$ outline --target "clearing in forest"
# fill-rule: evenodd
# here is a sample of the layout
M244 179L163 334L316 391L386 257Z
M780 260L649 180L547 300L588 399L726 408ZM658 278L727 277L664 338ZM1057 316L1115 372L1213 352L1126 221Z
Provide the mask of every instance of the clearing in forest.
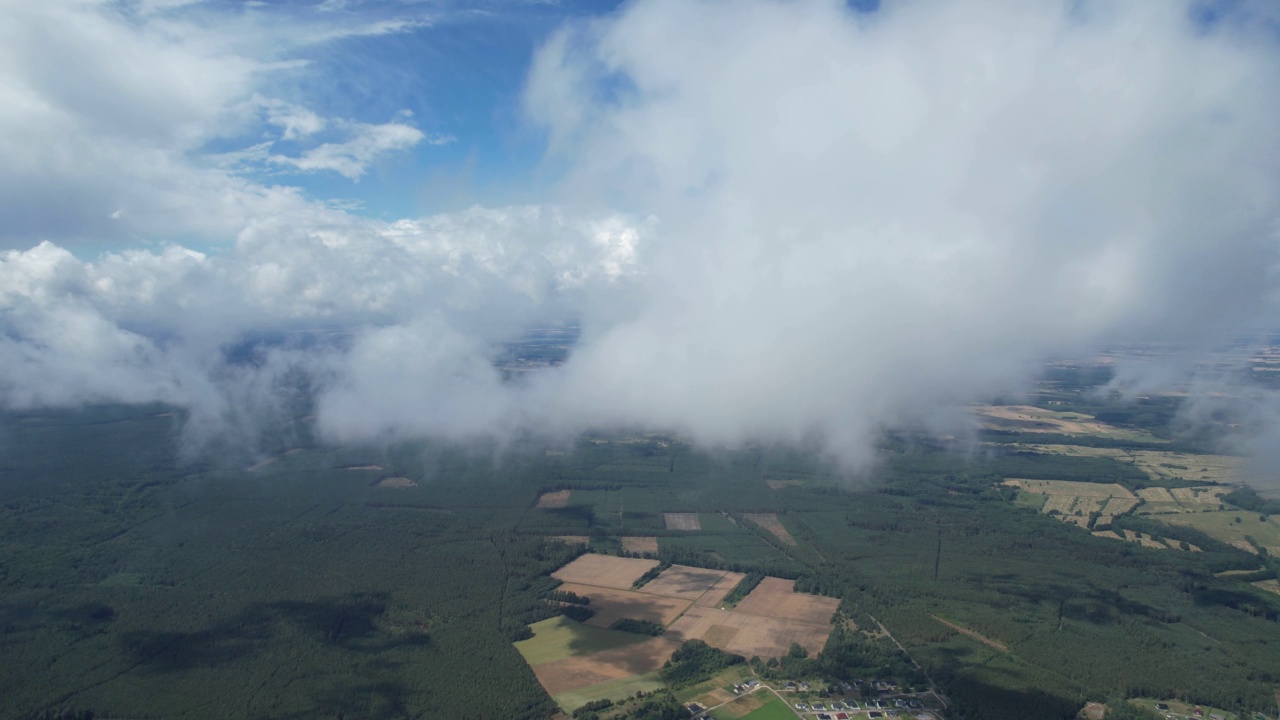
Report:
M997 649L1003 652L1008 652L1008 648L1006 644L991 639L974 631L935 615L931 614L931 618L965 636L975 640L990 647Z
M777 515L772 513L766 514L759 514L749 513L743 515L746 519L756 524L769 532L786 544L793 546L797 545L796 541L778 519Z
M552 538L572 545L575 544L584 546L589 545L590 539L588 536L574 535L562 535L558 536L552 536Z
M697 513L663 513L664 521L666 529L671 530L680 530L701 531L701 526L699 518Z
M654 554L658 553L658 542L656 537L621 537L621 544L623 551L627 552L645 554L643 553Z
M539 497L535 506L536 508L549 509L566 508L571 491L569 490L560 490L558 491L542 493Z
M565 582L628 590L632 588L635 581L660 563L656 560L648 559L627 558L589 553L581 556L552 574L552 576Z
M385 478L377 483L378 487L394 488L403 489L417 487L417 484L408 478L398 476Z

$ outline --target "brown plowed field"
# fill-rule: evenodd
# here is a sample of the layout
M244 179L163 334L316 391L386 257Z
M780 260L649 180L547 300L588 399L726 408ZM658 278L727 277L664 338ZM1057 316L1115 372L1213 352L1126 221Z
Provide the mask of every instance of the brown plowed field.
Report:
M533 667L534 673L549 695L555 695L564 692L658 670L679 646L678 642L665 638L656 638L644 642L580 657L572 657Z
M622 549L627 552L640 553L649 553L656 554L658 551L658 542L656 537L623 537L621 540Z
M539 496L536 506L536 508L555 509L566 507L571 491L569 490L561 490L557 491L544 493Z
M665 525L666 529L701 531L699 516L695 513L663 513Z
M728 593L741 582L745 575L741 573L728 572L705 593L695 601L696 605L707 607L714 607L719 604Z
M786 654L792 642L799 643L815 656L823 647L833 627L827 622L821 625L779 618L758 616L736 611L717 609L695 605L687 610L667 631L664 636L680 642L698 638L718 648L747 657L780 657Z
M767 577L736 606L735 611L774 618L784 618L814 624L829 626L831 617L839 607L838 599L794 592L795 581Z
M585 624L600 627L609 627L620 618L630 618L650 621L666 626L676 619L691 603L686 599L659 596L630 590L623 590L578 584L565 584L556 589L591 598L588 608L597 613L587 620Z
M787 544L793 546L797 544L795 540L781 523L778 519L776 514L745 514L744 517L753 522L774 535Z
M692 601L699 598L714 586L726 573L725 571L705 569L679 565L674 565L640 588L640 592L686 599Z
M551 575L567 583L577 583L602 587L622 589L630 589L635 581L646 572L659 564L658 560L627 558L589 553L581 556Z

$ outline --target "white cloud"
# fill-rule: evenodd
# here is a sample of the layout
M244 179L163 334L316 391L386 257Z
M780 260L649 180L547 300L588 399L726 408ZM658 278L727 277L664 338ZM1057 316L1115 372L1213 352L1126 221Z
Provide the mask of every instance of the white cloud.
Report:
M358 181L370 164L383 154L405 150L428 138L423 132L411 126L397 122L380 124L350 123L345 128L351 135L350 139L336 143L325 143L307 150L297 157L275 154L269 155L267 159L272 163L290 166L306 172L323 171L334 171L349 179ZM449 141L431 137L430 144L441 144Z
M87 263L47 244L0 259L0 401L8 407L96 399L161 399L201 409L202 426L237 425L288 371L305 372L320 384L317 424L335 439L438 433L458 437L526 428L573 431L594 424L636 424L680 430L709 443L821 439L845 462L859 463L879 430L1020 385L1041 359L1121 337L1212 344L1243 325L1275 319L1280 207L1280 56L1273 38L1229 16L1214 27L1191 22L1188 2L890 2L870 16L826 0L641 0L608 17L569 26L546 43L533 62L525 105L552 140L551 166L565 169L560 205L471 210L386 224L305 200L297 190L237 178L234 168L257 163L359 178L383 154L442 139L398 119L380 125L324 116L301 99L277 97L259 87L260 64L283 59L236 51L182 23L140 28L95 7L68 10L68 38L50 42L127 50L122 66L87 76L111 92L80 94L88 80L15 70L48 49L0 43L0 108L0 145L11 170L0 169L0 211L49 232L65 206L87 233L218 230L236 243L206 255L179 248L114 253ZM489 364L494 345L534 323L580 317L583 339L567 364L519 383L501 383ZM225 363L220 349L257 329L319 326L350 332L348 343L273 351L257 371ZM245 127L248 118L263 119L271 131L217 161L196 151ZM23 9L50 29L60 15ZM631 208L634 217L581 208Z
M123 2L57 0L42 3L0 2L0 215L7 219L0 231L0 246L24 247L45 238L68 242L120 241L139 238L192 237L214 242L227 240L254 218L280 213L298 215L309 207L296 188L268 186L242 176L270 161L306 171L332 170L354 179L382 154L402 151L432 137L402 119L385 125L326 115L313 104L315 98L298 97L297 74L307 69L303 51L353 35L371 36L410 31L422 23L295 13L287 7L239 8L200 2Z

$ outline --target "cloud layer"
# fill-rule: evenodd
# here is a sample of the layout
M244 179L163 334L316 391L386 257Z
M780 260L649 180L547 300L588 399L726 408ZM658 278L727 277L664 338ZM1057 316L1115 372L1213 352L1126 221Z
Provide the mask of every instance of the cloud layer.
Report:
M33 100L9 115L4 158L24 158L22 148L56 146L37 125L75 135L80 122L128 141L108 153L153 149L156 174L110 183L100 176L111 163L5 174L4 203L63 191L75 212L107 212L114 186L157 207L173 150L204 142L232 106L273 128L273 143L310 142L287 157L268 145L229 151L223 167L182 171L181 206L202 197L192 213L235 242L209 254L173 247L110 253L88 263L49 243L0 258L0 400L9 407L105 400L174 402L198 409L214 425L289 372L303 372L318 383L317 427L341 440L432 434L467 437L528 429L573 432L596 424L676 429L706 443L819 440L850 465L865 460L878 430L1022 386L1042 359L1122 338L1209 345L1244 327L1274 321L1280 197L1280 49L1257 17L1198 15L1190 2L889 2L870 14L833 2L640 0L604 18L567 24L535 55L525 93L528 116L548 136L548 163L562 178L543 206L474 210L398 222L376 221L304 200L296 191L247 182L233 169L249 162L360 176L374 154L436 138L394 117L386 126L322 117L301 103L267 96L221 53L219 82L192 92L157 117L114 124L112 106L48 109ZM582 322L583 337L567 363L519 383L504 383L490 363L496 345L532 325L568 319ZM327 328L345 339L319 348L280 347L250 367L227 362L224 350L257 329ZM16 99L26 86L10 79L3 92ZM144 42L135 52L167 52Z

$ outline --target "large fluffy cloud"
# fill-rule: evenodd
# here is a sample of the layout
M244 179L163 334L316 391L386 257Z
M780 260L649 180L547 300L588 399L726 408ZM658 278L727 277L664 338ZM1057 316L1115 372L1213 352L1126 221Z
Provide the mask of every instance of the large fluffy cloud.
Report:
M646 277L647 303L633 321L611 328L579 351L566 369L560 394L577 409L678 427L710 440L818 435L855 458L879 425L914 420L940 404L970 400L1017 383L1039 358L1119 338L1210 342L1274 310L1280 192L1280 64L1274 35L1235 16L1209 20L1189 3L1101 2L888 2L876 14L858 14L839 2L653 2L634 3L616 16L567 28L550 41L533 66L527 104L568 166L567 190L643 207L663 218L663 242Z
M171 401L201 409L214 425L293 371L316 380L318 428L337 440L438 433L466 437L526 428L567 431L604 423L674 428L709 443L819 439L848 463L864 459L877 431L1021 385L1043 357L1122 338L1211 345L1245 325L1274 322L1280 195L1280 50L1264 24L1242 16L1251 6L1207 14L1188 2L889 1L872 14L829 0L640 0L607 17L566 25L535 56L524 98L530 118L548 134L548 167L563 175L546 206L469 211L399 222L374 221L303 201L296 192L241 181L225 167L272 161L359 177L368 152L428 138L420 131L351 124L314 114L302 104L260 95L242 70L185 100L140 137L184 137L185 118L208 106L250 108L284 140L313 143L286 162L260 147L230 153L204 177L245 190L212 192L202 210L224 218L235 245L207 255L181 249L116 252L87 263L50 244L8 254L0 263L0 396L7 407L101 399ZM580 319L583 337L567 363L518 383L504 382L490 365L495 346L533 324ZM304 327L342 332L340 343L278 349L252 365L229 364L223 351L255 329ZM125 191L147 194L162 186L127 176ZM325 130L355 128L351 138L324 140Z

